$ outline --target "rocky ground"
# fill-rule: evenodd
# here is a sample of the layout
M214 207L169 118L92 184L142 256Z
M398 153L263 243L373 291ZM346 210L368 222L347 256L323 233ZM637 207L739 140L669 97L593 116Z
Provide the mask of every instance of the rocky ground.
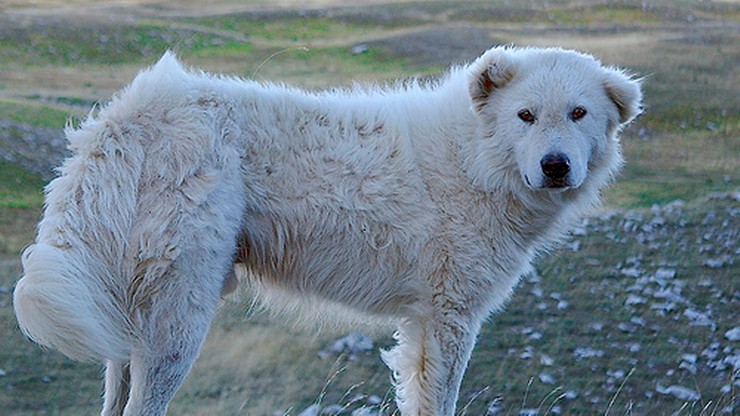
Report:
M46 181L51 180L55 175L54 168L60 165L67 153L64 135L62 128L54 128L33 126L3 118L0 122L0 160L15 164L31 172L38 174Z
M513 301L501 317L510 322L484 331L479 348L486 348L488 336L514 333L518 341L502 351L491 351L495 360L512 361L520 375L530 374L530 401L494 383L484 389L486 394L468 395L486 415L516 414L529 416L542 415L577 414L584 410L604 414L680 414L731 415L740 410L740 320L740 288L737 275L740 250L740 192L712 194L700 202L701 208L679 200L647 210L612 210L584 221L561 250L540 264L540 272L525 277ZM297 413L301 416L324 415L384 415L393 406L386 397L355 391L341 402L313 404ZM378 344L368 337L356 333L340 339L319 352L316 359L332 359L342 353L349 361L376 360ZM586 271L570 270L569 287L554 285L547 275L571 262L578 262ZM559 320L575 320L574 328L568 335L575 340L563 344L550 329ZM467 374L482 370L478 352ZM590 378L596 382L583 382L577 378Z

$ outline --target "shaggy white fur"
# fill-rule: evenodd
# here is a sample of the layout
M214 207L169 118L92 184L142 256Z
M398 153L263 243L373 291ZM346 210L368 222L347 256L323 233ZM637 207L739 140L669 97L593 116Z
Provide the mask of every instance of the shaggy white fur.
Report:
M398 321L397 346L382 356L395 375L398 407L403 415L454 415L459 387L482 322L491 312L501 307L536 253L558 239L575 217L598 202L599 192L621 165L618 134L641 110L640 82L583 54L559 49L492 48L469 66L455 68L437 82L425 85L413 81L394 87L312 92L184 70L170 52L79 128L66 131L73 154L47 189L45 214L35 244L22 256L25 274L15 287L14 304L20 326L29 337L77 359L107 361L104 415L162 415L198 355L222 289L233 284L234 268L278 307L291 296L335 304Z

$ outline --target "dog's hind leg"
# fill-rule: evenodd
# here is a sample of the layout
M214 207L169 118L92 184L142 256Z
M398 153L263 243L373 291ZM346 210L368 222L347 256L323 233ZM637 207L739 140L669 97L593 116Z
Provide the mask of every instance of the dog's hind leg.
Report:
M221 260L211 250L203 250L202 254L182 253L183 262L174 262L160 279L164 283L137 312L138 339L132 353L130 367L131 381L129 398L123 416L157 416L164 415L171 400L189 372L198 355L214 314L220 295L222 280L231 264L230 250Z
M130 375L130 364L111 360L106 361L104 404L102 414L102 416L119 416L123 415L124 409L129 397Z

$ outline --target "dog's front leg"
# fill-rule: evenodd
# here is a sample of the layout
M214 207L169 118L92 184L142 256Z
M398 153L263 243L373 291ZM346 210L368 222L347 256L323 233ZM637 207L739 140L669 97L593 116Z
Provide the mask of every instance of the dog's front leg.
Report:
M105 384L104 407L103 406L102 416L121 416L129 397L130 377L130 363L126 362L119 362L109 359L106 363Z
M430 315L407 319L399 327L396 337L398 345L383 355L384 360L395 373L397 405L403 416L453 416L462 379L480 328L481 320L460 311L445 309L438 304Z

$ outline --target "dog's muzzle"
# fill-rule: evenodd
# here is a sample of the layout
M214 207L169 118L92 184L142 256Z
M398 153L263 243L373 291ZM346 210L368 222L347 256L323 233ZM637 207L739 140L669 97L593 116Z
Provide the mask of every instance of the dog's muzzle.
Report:
M568 179L571 170L569 157L562 153L549 153L540 160L541 169L545 179L543 184L545 188L564 188L570 186Z

